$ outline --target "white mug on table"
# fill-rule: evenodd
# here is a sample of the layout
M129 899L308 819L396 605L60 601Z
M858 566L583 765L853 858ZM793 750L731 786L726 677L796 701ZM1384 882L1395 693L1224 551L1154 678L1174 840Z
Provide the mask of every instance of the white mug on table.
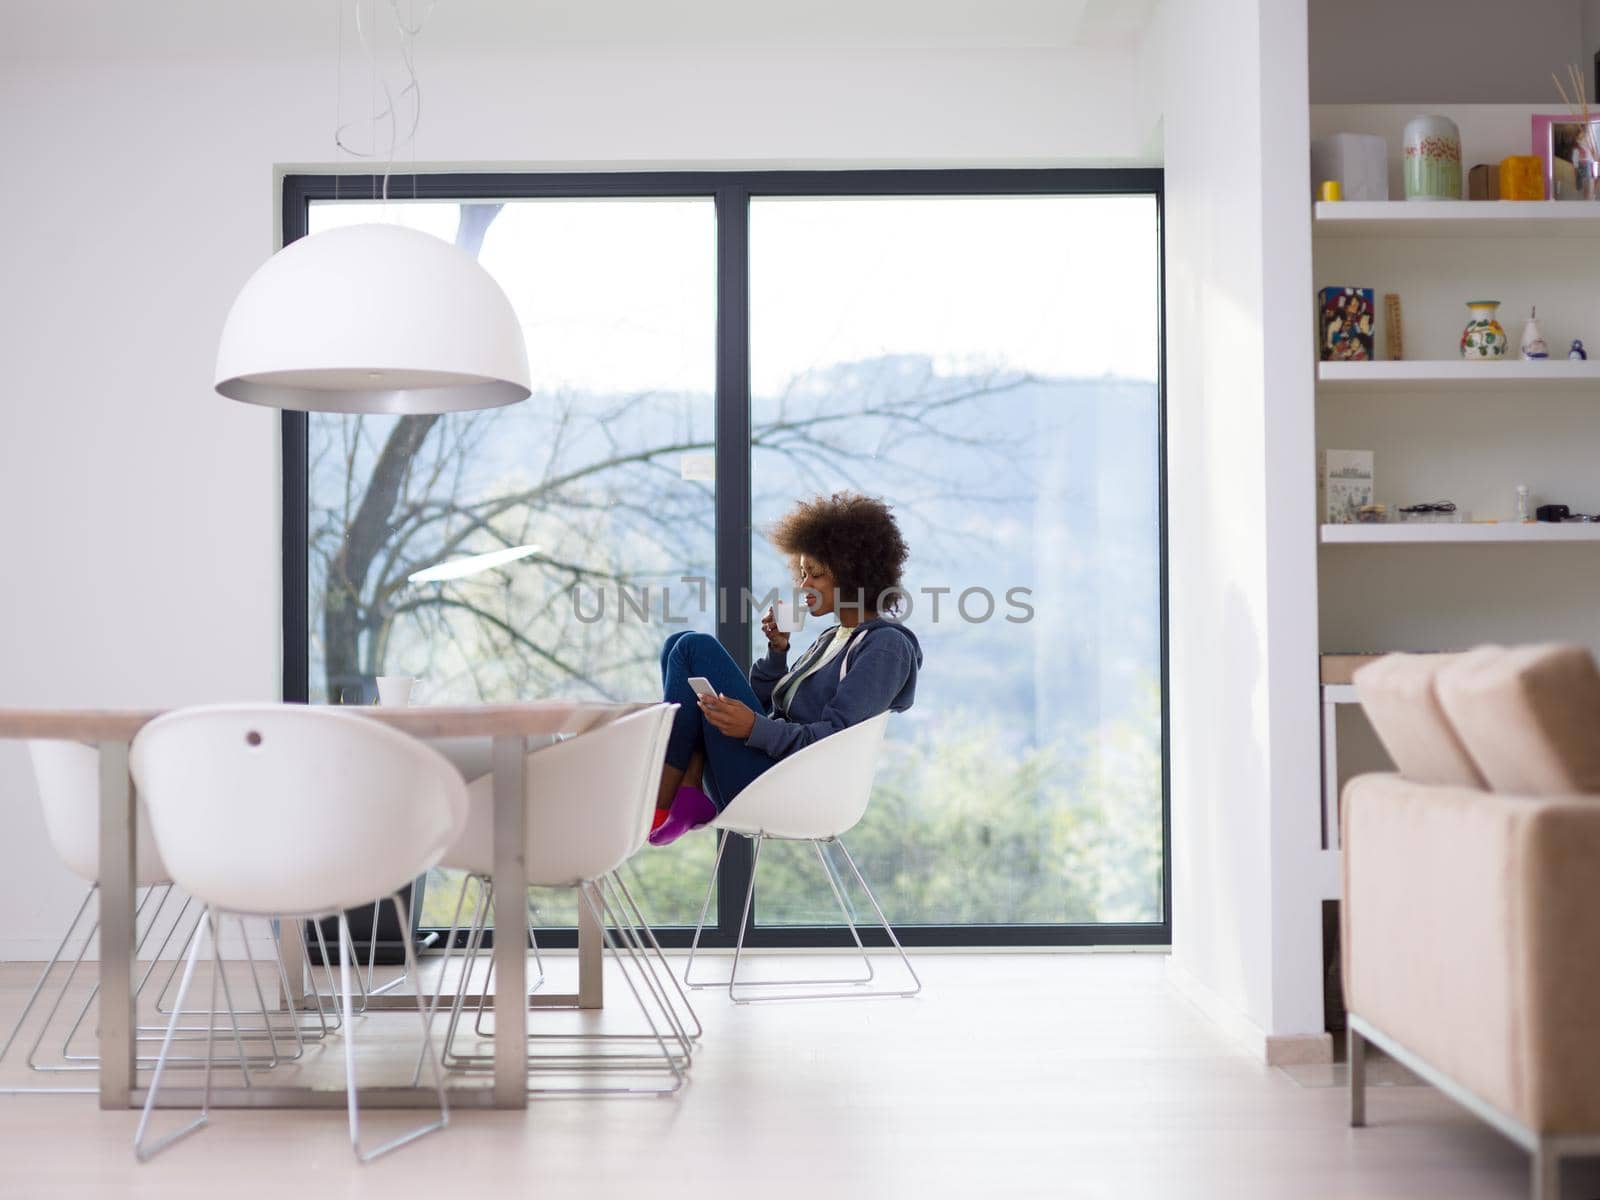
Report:
M415 680L412 676L384 675L376 678L380 706L404 707L408 705Z

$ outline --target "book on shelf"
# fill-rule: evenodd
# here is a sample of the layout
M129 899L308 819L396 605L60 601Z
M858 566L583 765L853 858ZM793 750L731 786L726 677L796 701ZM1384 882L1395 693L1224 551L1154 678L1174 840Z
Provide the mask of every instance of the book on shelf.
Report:
M1328 449L1319 453L1319 490L1322 494L1320 507L1327 524L1356 524L1359 509L1374 502L1374 455L1372 451Z

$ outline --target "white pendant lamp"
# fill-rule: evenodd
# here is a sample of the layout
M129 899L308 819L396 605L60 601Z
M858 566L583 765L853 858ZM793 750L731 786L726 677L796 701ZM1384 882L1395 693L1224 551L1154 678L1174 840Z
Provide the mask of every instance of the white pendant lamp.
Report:
M496 407L525 400L530 394L528 361L520 325L503 290L473 257L438 237L392 224L363 224L332 229L292 242L257 270L238 295L224 325L216 363L215 388L221 395L244 402L295 410L345 413L428 414Z

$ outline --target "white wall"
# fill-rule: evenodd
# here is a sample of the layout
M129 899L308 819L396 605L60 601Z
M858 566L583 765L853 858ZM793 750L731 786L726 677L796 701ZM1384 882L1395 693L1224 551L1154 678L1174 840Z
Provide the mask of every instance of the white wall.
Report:
M0 590L0 706L139 706L274 697L279 693L279 476L276 414L217 399L208 386L219 325L238 286L275 248L275 164L326 164L333 126L334 60L264 59L253 49L235 59L0 58L0 263L0 360L5 361L0 476L6 586ZM1061 50L628 51L437 59L420 54L428 101L418 152L424 162L526 167L985 166L1131 162L1139 152L1131 53ZM0 856L0 958L43 956L79 892L45 845L22 747L0 742L0 799L7 823Z
M1552 111L1563 111L1550 73L1558 72L1565 84L1565 63L1580 67L1593 100L1593 54L1600 31L1592 19L1593 0L1359 0L1310 0L1310 97L1314 104L1410 103L1448 98L1460 103L1544 103Z
M1174 936L1170 975L1198 1003L1261 1054L1271 1038L1322 1034L1319 887L1314 869L1318 846L1313 414L1309 215L1304 182L1308 169L1305 9L1271 0L1220 0L1167 6L1164 139L1166 156L1169 517Z

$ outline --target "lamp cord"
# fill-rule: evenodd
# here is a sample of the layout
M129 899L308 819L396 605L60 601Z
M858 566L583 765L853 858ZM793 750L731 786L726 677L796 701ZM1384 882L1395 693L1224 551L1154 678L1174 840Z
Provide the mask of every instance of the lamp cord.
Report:
M413 197L416 193L415 136L420 123L422 95L414 57L414 44L437 4L437 0L428 0L420 19L416 19L408 1L409 16L402 17L399 0L387 0L394 19L399 56L407 81L397 95L379 69L379 50L376 12L377 0L371 0L372 14L364 20L360 0L353 0L357 33L370 64L369 145L365 151L351 145L347 134L359 121L344 122L342 117L343 15L344 0L340 0L335 141L336 163L340 152L355 158L377 159L379 122L388 122L388 139L380 197L386 202L389 197L389 181L397 153L409 147L413 161ZM409 98L410 123L403 137L399 131L399 106ZM379 199L379 182L373 177L373 200ZM382 108L377 101L380 87L385 98ZM336 200L339 181L336 173Z

